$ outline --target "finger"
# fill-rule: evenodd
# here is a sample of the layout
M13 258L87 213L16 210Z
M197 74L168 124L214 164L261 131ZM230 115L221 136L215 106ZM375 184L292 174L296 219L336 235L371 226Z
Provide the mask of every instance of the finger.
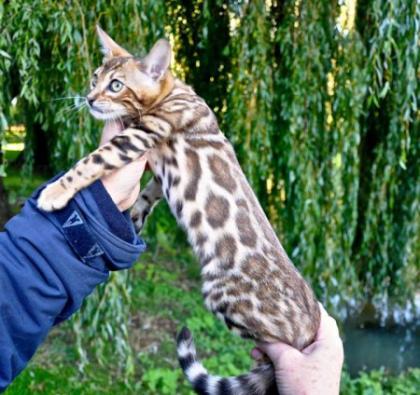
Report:
M263 359L264 355L264 354L260 349L256 348L254 348L251 352L251 357L255 360L257 361Z
M315 342L311 344L304 349L302 350L302 354L308 355L315 351L320 345L321 343L319 341L315 341Z
M322 340L330 339L339 338L339 330L335 319L328 314L323 306L319 303L320 307L321 316L320 325L316 339L317 341Z
M274 363L285 357L293 357L302 355L298 350L285 343L280 342L276 343L259 343L257 346L259 350L268 355L268 356Z

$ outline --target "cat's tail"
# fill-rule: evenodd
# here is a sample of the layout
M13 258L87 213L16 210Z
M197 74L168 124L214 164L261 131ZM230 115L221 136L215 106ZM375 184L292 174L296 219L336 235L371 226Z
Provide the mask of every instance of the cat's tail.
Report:
M258 366L246 374L234 377L223 378L218 376L214 376L209 373L197 358L196 350L192 335L188 329L184 327L178 335L177 340L177 347L178 359L182 369L196 392L201 395L277 395L278 391L276 386L273 366L269 363Z

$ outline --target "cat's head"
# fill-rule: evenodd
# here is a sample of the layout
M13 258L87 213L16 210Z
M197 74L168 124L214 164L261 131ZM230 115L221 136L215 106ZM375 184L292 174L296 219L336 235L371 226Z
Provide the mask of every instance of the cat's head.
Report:
M121 118L125 117L136 118L159 99L164 91L168 89L168 84L172 83L172 78L169 68L171 56L171 48L169 42L162 39L158 41L144 58L140 59L135 57L120 46L112 39L98 26L97 31L104 55L103 64L93 74L89 93L87 97L87 103L91 113L95 118L106 120Z

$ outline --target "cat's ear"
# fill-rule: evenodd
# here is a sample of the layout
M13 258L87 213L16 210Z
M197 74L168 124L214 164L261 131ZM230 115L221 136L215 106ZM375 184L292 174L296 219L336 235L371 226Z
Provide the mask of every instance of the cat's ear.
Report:
M104 56L104 61L109 60L114 57L127 57L132 56L131 54L116 43L105 31L101 29L98 24L96 27L97 32Z
M155 80L160 80L164 75L168 69L171 59L171 47L168 41L164 39L159 39L155 44L149 52L143 60L142 58L142 63L145 67L145 72Z

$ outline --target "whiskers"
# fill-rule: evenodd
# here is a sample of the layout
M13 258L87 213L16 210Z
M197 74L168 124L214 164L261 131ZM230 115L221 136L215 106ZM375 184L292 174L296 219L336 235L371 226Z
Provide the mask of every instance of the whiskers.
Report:
M51 99L51 101L68 100L86 100L86 97L84 96L80 96L76 95L78 96L72 96L60 97Z
M56 101L71 100L73 101L70 105L61 107L59 110L60 115L73 115L80 112L83 109L87 107L87 103L86 98L85 96L67 96L65 97L60 97L51 99L51 101Z
M93 106L89 105L85 96L68 96L51 99L51 101L70 101L70 105L59 106L58 115L59 117L67 119L72 116L79 113L86 107L94 118L105 121L115 121L124 124L123 120L127 113L126 109L120 105L108 101L100 100L96 100Z

